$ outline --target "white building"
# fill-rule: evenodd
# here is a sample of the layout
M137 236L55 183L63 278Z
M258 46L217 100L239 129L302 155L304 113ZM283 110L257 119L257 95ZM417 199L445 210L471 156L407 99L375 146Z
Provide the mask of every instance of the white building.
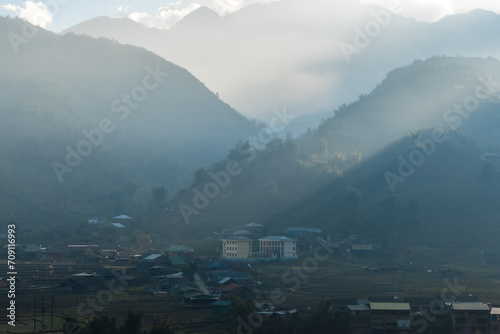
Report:
M229 260L234 259L247 259L252 257L252 244L253 240L245 237L239 236L234 236L221 239L222 243L222 254L224 258Z
M259 248L261 256L265 257L282 258L297 258L296 245L297 239L294 239L282 236L270 236L259 239Z

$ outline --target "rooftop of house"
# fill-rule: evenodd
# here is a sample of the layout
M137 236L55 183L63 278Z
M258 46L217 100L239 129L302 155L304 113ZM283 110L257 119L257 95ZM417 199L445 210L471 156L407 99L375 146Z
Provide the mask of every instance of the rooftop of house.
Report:
M296 231L299 232L305 232L316 233L320 233L323 231L319 228L315 228L299 227L287 227L285 231L292 232Z
M188 247L184 245L170 245L167 250L167 251L174 252L192 252L193 250L193 249Z
M221 239L221 240L225 241L223 240L241 241L252 241L254 240L241 236L229 236L231 237L226 237Z
M284 236L268 236L266 237L261 238L258 240L265 240L270 241L268 240L275 241L296 241L296 239L289 238Z
M371 309L368 306L363 304L364 305L350 305L346 306L348 307L350 311L368 311Z
M490 314L495 315L500 315L500 307L492 307L490 313Z
M391 302L393 303L386 302L388 303L380 302L373 302L371 304L370 302L370 307L372 310L376 310L397 311L410 311L410 307L409 303L397 303Z
M126 215L120 215L112 218L115 219L131 219L133 218Z
M169 256L169 259L173 266L174 265L185 265L187 264L181 257L177 256Z
M152 254L143 259L146 260L153 260L157 259L163 255L161 254Z
M490 309L488 305L483 303L453 303L451 304L451 308L452 310L461 311L490 311Z

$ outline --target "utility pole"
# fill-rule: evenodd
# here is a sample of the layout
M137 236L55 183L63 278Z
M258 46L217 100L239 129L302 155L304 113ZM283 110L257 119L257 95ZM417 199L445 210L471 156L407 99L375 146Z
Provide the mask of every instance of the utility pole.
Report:
M36 295L34 298L33 316L33 320L34 322L33 326L34 330L33 328L34 333L36 333Z
M45 312L44 297L44 293L42 296L42 306L41 310L42 316L42 332L45 328L44 317Z
M53 307L54 297L52 292L51 299L51 330L53 327Z

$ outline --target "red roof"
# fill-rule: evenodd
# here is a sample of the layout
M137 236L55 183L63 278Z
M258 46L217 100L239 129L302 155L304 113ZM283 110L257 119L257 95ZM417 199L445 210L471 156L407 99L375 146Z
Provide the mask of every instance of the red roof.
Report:
M234 283L227 285L220 288L217 290L224 292L231 291L237 288L238 288L242 287L247 288L242 285Z

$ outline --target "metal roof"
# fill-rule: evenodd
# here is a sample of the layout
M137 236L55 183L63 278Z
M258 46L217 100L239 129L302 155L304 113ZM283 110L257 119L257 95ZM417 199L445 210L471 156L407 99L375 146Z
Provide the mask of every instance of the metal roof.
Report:
M500 307L492 307L490 314L495 315L500 315Z
M143 259L146 260L154 260L162 256L162 254L152 254L150 255Z
M368 311L371 309L366 305L348 305L349 310L354 311Z
M194 250L184 245L170 245L168 249L168 251L175 252L191 252Z
M232 236L230 237L223 238L220 240L232 240L247 241L251 241L253 240L245 237L239 236Z
M450 307L454 310L473 311L489 311L490 309L488 305L483 303L452 303Z
M261 238L258 240L270 240L287 241L296 241L296 239L289 238L284 236L268 236L266 237Z
M120 215L113 218L114 219L131 219L133 218L126 215Z
M288 227L284 230L286 231L290 231L290 232L294 231L305 232L317 233L321 233L323 231L319 228L315 228L301 227Z
M409 303L395 303L374 302L370 303L370 308L373 310L391 310L406 311L410 311L410 307Z
M217 283L219 284L223 284L227 282L232 279L232 278L228 276L224 278Z

